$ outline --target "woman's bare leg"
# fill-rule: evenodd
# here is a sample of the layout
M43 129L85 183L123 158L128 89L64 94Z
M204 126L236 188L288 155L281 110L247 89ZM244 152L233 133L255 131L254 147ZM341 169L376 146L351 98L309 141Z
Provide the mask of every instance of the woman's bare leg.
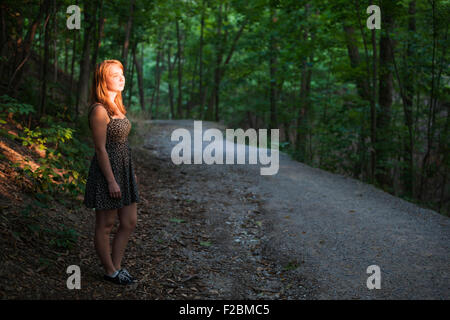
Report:
M95 233L94 242L96 251L105 270L106 274L110 275L114 273L116 270L113 263L111 258L110 247L110 234L115 222L117 212L117 208L112 210L96 210L96 218Z
M121 261L123 257L125 249L131 234L134 230L136 226L137 220L137 207L136 202L118 209L118 212L120 223L118 230L113 241L112 250L112 261L114 266L117 270L121 269Z

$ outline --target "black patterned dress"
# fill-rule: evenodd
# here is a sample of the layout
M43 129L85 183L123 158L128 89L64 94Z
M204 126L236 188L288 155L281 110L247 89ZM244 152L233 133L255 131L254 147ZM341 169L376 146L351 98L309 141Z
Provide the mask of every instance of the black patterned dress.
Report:
M106 147L114 177L120 188L121 194L121 198L112 198L109 193L108 184L106 178L100 168L97 158L96 152L91 161L85 190L84 205L88 208L94 208L98 210L108 210L121 208L134 202L139 202L139 194L137 185L134 174L134 166L132 158L131 149L128 142L128 135L131 129L131 123L126 117L122 119L118 118L114 119L108 114L110 121L107 126ZM93 109L102 104L94 104L90 109L88 118Z

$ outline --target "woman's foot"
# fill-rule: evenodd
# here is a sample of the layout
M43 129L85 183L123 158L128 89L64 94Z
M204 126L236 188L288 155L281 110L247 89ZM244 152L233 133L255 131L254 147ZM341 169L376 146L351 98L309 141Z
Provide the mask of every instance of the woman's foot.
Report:
M104 274L104 280L117 284L125 285L133 283L133 281L120 270L118 271L117 271L111 275Z
M128 269L123 268L121 269L118 270L118 271L130 279L132 283L134 283L138 282L138 280L130 274L127 270Z

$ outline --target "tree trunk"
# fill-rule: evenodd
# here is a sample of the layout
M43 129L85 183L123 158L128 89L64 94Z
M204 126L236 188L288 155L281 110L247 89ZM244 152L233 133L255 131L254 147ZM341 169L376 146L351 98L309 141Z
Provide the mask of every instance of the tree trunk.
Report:
M372 41L373 60L372 65L372 79L370 107L370 139L371 143L370 150L370 180L373 184L376 180L376 176L375 174L378 155L376 146L377 142L377 130L378 122L376 109L377 87L377 48L376 33L375 29L371 29Z
M403 82L405 84L404 103L403 102L404 110L404 120L408 130L408 135L406 143L404 143L404 151L403 155L406 165L402 173L402 178L406 193L415 198L414 165L413 161L414 147L413 118L412 112L413 108L414 86L414 67L411 60L414 56L413 43L413 36L416 32L416 20L415 16L416 12L416 1L412 0L409 4L409 22L408 26L409 36L407 47L405 67L404 66L405 74Z
M222 10L222 2L219 6L219 10L217 20L218 20L217 33L217 43L216 58L216 62L214 74L214 84L213 88L211 104L208 106L212 107L209 109L210 113L209 120L218 121L219 104L220 100L219 94L221 78L220 76L221 74L220 70L223 57L223 49L226 45L225 41L222 38L222 21L223 17Z
M269 51L270 59L269 57L270 79L269 85L270 91L269 93L270 97L270 128L278 128L277 117L277 108L276 104L277 98L277 80L276 82L277 74L277 54L278 56L277 47L277 40L273 34L273 30L275 29L276 8L271 7L270 21L271 31L269 43Z
M154 105L155 105L155 109L154 116L156 119L158 116L159 101L160 87L160 81L162 70L163 70L162 65L164 62L164 45L162 42L162 31L161 33L160 31L158 39L159 38L158 44L159 43L157 54L157 58L155 70L155 87L152 96L150 110L150 114L152 114L153 106Z
M444 126L443 132L444 134L440 135L439 148L439 153L443 155L442 161L444 168L444 173L442 185L441 189L441 193L439 201L438 212L441 212L442 207L445 202L445 195L448 198L448 191L446 195L447 184L449 171L449 158L450 154L449 141L450 136L449 132L450 124L450 113L447 112L446 122ZM448 199L446 203L448 204ZM447 210L447 214L449 213Z
M65 52L64 59L64 73L68 74L68 58L69 60L68 54L69 50L68 49L68 42L66 37L64 40L64 48Z
M353 70L354 69L359 68L361 61L353 27L349 26L344 23L343 28L344 28L346 44L351 66ZM364 100L370 101L371 97L369 88L369 84L367 80L367 76L356 76L356 82L358 93Z
M300 154L300 161L306 161L306 156L308 152L307 138L308 124L309 120L308 118L309 114L308 110L309 106L310 84L311 80L311 69L308 65L308 57L304 57L302 63L302 68L300 88L300 109L298 114L297 123L296 149ZM303 40L306 44L309 34L309 30L305 29L303 32ZM308 12L311 5L307 3L305 6L305 14L308 18ZM312 55L310 58L310 62L312 62Z
M174 107L173 95L172 80L172 72L171 53L171 45L169 42L168 47L167 53L168 63L167 61L168 67L168 78L169 94L170 114L170 119L171 119L175 118Z
M133 90L134 78L134 68L135 64L134 57L135 57L134 53L136 44L134 44L132 50L132 56L133 60L131 66L131 70L129 80L129 84L128 103L128 108L132 107L131 106L131 102Z
M190 97L186 107L186 118L191 118L191 112L193 107L198 104L198 101L195 87L196 85L195 80L197 75L197 71L199 60L199 55L198 53L195 57L194 68L193 66L191 81L189 97Z
M244 20L239 30L236 34L234 38L233 42L224 63L222 64L223 56L224 52L223 50L226 46L226 41L222 41L221 31L222 27L222 4L219 8L218 21L217 38L216 63L214 73L214 84L211 90L211 96L206 112L206 119L208 120L219 121L219 115L220 105L219 100L220 90L220 83L224 76L226 67L231 60L236 48L237 43L242 34L245 27L248 21L248 18Z
M91 69L94 70L96 66L97 62L98 52L101 46L101 39L102 41L104 27L105 19L103 16L103 0L97 0L97 4L99 8L98 12L99 18L98 16L96 39L96 44L94 48L94 51L92 60Z
M75 79L74 68L76 58L77 40L79 32L74 32L74 36L72 48L71 64L71 68L70 75L71 73L70 88L70 93L72 94L73 91L74 77Z
M375 181L376 157L376 152L375 148L376 140L376 126L377 124L376 119L377 79L377 51L376 32L373 28L371 31L372 55L372 72L370 69L370 62L368 46L365 34L365 29L361 21L361 9L359 1L355 1L355 7L358 17L358 21L363 42L365 55L365 61L367 72L367 79L371 79L371 84L365 79L360 79L361 83L361 87L360 94L362 98L369 98L370 102L370 139L371 143L369 151L370 153L370 168L368 173L369 179L372 183ZM358 149L362 151L359 153L363 156L359 158L364 158L364 153L363 145L366 134L364 128L364 120L361 125ZM362 96L361 94L366 95L371 95L368 97ZM363 167L360 163L358 167ZM359 77L363 77L362 73ZM368 92L364 92L367 88Z
M435 0L431 0L432 12L432 24L433 36L431 68L431 87L429 100L427 120L427 146L425 155L422 161L420 184L419 199L421 201L424 197L424 188L427 183L428 177L427 171L432 149L433 149L433 142L435 127L435 118L437 110L438 94L440 85L439 85L441 76L445 63L446 45L442 46L441 64L438 71L436 74L437 60L437 49L439 41L437 37L437 31L436 2ZM447 43L448 31L448 24L447 26L443 43Z
M38 115L39 120L45 113L45 108L47 92L47 87L46 87L48 75L48 67L49 53L50 37L50 33L49 29L50 29L49 23L50 17L52 13L53 6L47 6L47 17L44 23L44 54L42 70L41 79L41 90L40 103Z
M216 44L216 59L214 69L214 75L213 86L210 97L206 112L206 120L213 121L217 118L219 94L220 78L220 70L223 53L222 52L222 3L220 3L218 13L216 18L217 20Z
M90 68L90 59L91 45L90 47L91 40L95 14L93 15L92 10L95 13L95 5L93 9L90 5L90 1L86 0L85 3L84 20L86 25L84 37L83 50L82 61L81 59L77 94L76 113L76 118L80 113L80 108L85 108L88 103L89 84Z
M136 73L137 71L138 84L140 103L142 112L146 111L145 110L144 90L143 77L143 73L142 66L141 62L137 59L136 54L136 44L133 49L133 58L135 63Z
M57 42L57 36L58 38L57 27L56 13L57 11L56 4L56 0L53 0L53 11L54 9L53 16L53 22L54 32L53 47L54 51L53 53L54 57L53 66L54 71L53 80L56 84L57 80L58 70L58 61Z
M8 84L8 91L11 96L13 96L17 86L20 82L23 72L23 67L29 58L30 57L31 49L36 32L39 25L41 21L47 12L50 5L50 0L44 0L44 2L40 5L39 12L37 16L30 26L24 41L23 47L19 50L18 55L20 56L19 63L15 68L14 72L12 75ZM47 18L44 19L47 20Z
M302 64L301 80L300 87L300 109L298 114L297 125L298 129L296 139L296 150L300 152L300 161L305 161L307 152L307 143L306 143L308 119L308 99L310 91L311 71L310 67L308 67L307 60L305 57Z
M182 60L181 37L180 33L179 26L178 18L176 18L176 26L177 42L177 46L178 68L178 88L177 109L177 118L183 118L182 101L182 65L181 67Z
M203 43L204 25L205 9L206 11L205 4L205 0L203 0L202 2L202 6L201 27L200 34L199 55L199 88L198 93L199 91L200 115L200 119L203 119L203 112L205 103L205 99L206 95L204 94L203 83Z
M135 2L135 0L131 0L130 7L130 11L125 33L125 38L122 50L122 62L125 72L127 69L127 65L128 53L130 38L132 25L133 23L133 17Z
M376 123L377 127L377 137L375 146L377 159L376 163L377 169L376 180L383 186L392 186L392 179L390 178L389 169L386 163L389 159L389 147L392 136L390 131L391 115L391 111L393 99L393 75L392 71L393 65L392 61L394 44L387 33L391 31L393 27L393 20L391 15L391 11L385 0L382 3L382 23L383 27L380 38L379 79L379 101L380 111L377 115Z

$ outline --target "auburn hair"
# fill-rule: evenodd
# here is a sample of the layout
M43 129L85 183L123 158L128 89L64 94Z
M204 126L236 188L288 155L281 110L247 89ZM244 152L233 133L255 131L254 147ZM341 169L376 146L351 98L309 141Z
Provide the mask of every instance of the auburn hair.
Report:
M88 114L88 118L92 109L97 103L101 103L107 110L108 114L111 116L115 114L115 108L109 99L108 91L106 81L109 71L112 65L118 65L124 73L124 69L122 63L118 60L106 60L98 64L97 64L95 69L90 93L90 109ZM114 100L115 103L118 108L124 115L127 113L123 104L121 92L118 92Z

